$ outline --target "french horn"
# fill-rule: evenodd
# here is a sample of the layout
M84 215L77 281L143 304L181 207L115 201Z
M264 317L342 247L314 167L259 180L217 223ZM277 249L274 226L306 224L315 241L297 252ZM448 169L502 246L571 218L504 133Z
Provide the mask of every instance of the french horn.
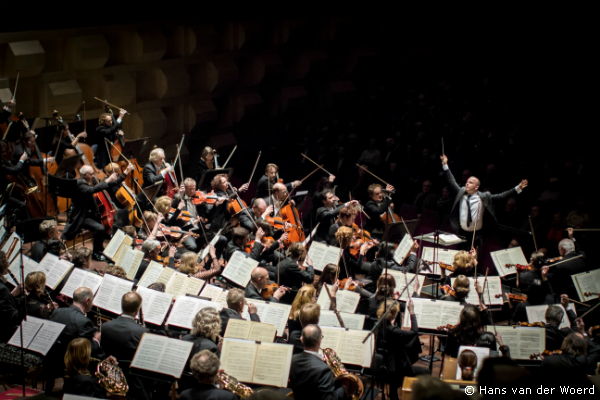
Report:
M349 389L348 396L352 396L352 400L358 400L362 397L364 390L363 382L355 375L349 373L341 362L335 351L329 348L322 349L323 353L323 359L331 369L334 375L336 383L347 382Z

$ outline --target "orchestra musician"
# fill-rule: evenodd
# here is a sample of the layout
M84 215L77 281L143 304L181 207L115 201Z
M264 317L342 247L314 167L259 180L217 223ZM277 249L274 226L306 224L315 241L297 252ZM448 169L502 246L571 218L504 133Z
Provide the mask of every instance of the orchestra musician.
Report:
M474 231L481 232L482 228L489 230L493 228L497 223L497 219L494 207L493 201L502 200L520 193L528 184L528 180L523 180L514 188L499 194L492 194L488 192L479 192L480 180L473 176L469 177L464 187L460 188L448 167L448 158L444 155L440 156L442 163L444 177L448 184L451 192L455 197L451 212L450 220L452 227L458 235L464 236L468 236L472 235ZM475 240L480 240L480 233L478 233ZM490 220L484 224L484 220Z
M342 208L350 206L357 206L359 203L355 200L340 205L336 205L340 198L336 197L331 189L326 189L321 193L322 202L322 206L317 209L316 216L316 220L319 225L313 240L325 243L332 225L334 225L336 218L342 209Z
M99 124L96 130L96 136L99 143L95 159L96 159L96 166L102 170L110 161L104 139L108 139L112 143L116 141L118 137L124 135L123 131L120 129L123 117L127 112L126 110L120 109L119 114L116 121L113 121L113 117L112 113L102 113L99 118Z
M200 268L197 261L198 255L193 252L186 252L182 255L178 269L179 272L192 277L208 281L212 278L221 274L223 268L219 262L216 253L215 247L209 244L209 258L207 255L207 261L202 260L202 265L210 265L211 269L206 270ZM209 260L211 263L207 264Z
M266 287L269 283L269 275L268 271L264 268L259 266L254 269L251 275L251 278L249 283L245 289L244 295L246 299L262 300L266 300L261 297L261 293ZM279 288L265 301L279 302L280 298L285 294L286 288L282 286L277 287Z
M21 321L25 317L20 297L18 297L22 290L22 286L20 285L11 290L8 285L6 277L8 272L9 266L5 251L0 251L0 319L2 322L0 325L0 343L7 343L17 329Z
M244 228L239 227L233 229L232 238L228 243L223 256L225 260L229 261L229 260L235 251L241 251L243 252L246 245L249 241L249 232ZM255 241L249 256L254 260L261 262L261 254L263 251L264 247L261 241L264 235L264 231L259 228L255 234Z
M28 158L27 152L23 152L15 166L8 161L11 157L10 149L7 143L3 141L0 141L0 147L1 151L0 160L0 193L3 194L4 190L9 184L8 176L15 176L21 172L24 168L25 163ZM21 214L19 219L28 219L30 218L26 203L16 198L16 192L14 189L11 196L8 200L8 209L12 210L13 209L18 210Z
M318 325L321 313L321 306L313 302L305 304L301 306L298 319L301 327L297 330L289 330L289 338L288 343L294 346L293 354L301 354L304 350L304 346L300 339L303 328L309 325Z
M58 147L58 152L54 156L56 163L60 165L64 158L64 151L68 149L74 150L79 142L80 138L87 138L87 132L82 132L77 135L73 141L70 140L69 135L69 125L59 122L57 134L55 136L51 145L51 149L55 152Z
M377 254L377 258L370 264L370 268L365 277L367 281L371 281L372 283L365 286L365 289L373 291L373 283L376 282L385 269L387 263L387 269L404 272L415 273L417 253L419 246L418 241L416 240L412 244L409 254L400 266L394 259L394 256L396 248L394 243L389 242L385 242L378 244L379 249Z
M280 298L280 302L286 304L291 304L301 286L305 283L312 284L314 280L314 269L312 265L312 261L305 250L303 243L296 242L291 244L288 250L288 256L281 260L279 267L280 271L280 285L290 288L282 298ZM306 266L301 268L300 265L306 262Z
M336 389L334 385L334 375L331 369L323 360L323 356L319 353L323 336L321 330L318 325L310 324L303 328L300 340L304 347L304 352L293 355L289 378L289 386L292 390L295 398L300 399L329 400L346 399L350 389L349 385L346 381L342 381L342 385Z
M220 389L215 386L216 377L219 371L220 363L219 358L215 354L208 350L202 350L193 357L190 362L190 368L194 377L197 381L194 387L183 391L180 396L180 400L193 400L200 399L223 400L238 400L237 395L229 391Z
M352 278L356 276L356 274L361 274L365 272L362 271L366 253L376 244L372 241L361 243L358 258L354 258L348 250L353 238L353 229L344 226L339 228L335 235L339 248L344 250L340 262L340 271L339 275L340 279L348 278Z
M244 319L242 315L245 305L247 304L249 314L251 321L260 322L260 319L257 313L257 306L250 302L247 302L244 296L244 290L233 288L227 293L226 301L229 308L224 308L220 311L221 327L220 336L224 336L229 319Z
M571 277L573 275L588 271L588 270L597 268L597 266L592 267L588 267L585 253L581 249L579 243L574 237L574 233L573 228L567 228L568 238L561 240L558 245L559 253L563 258L561 264L551 268L548 274L548 278L554 291L559 294L566 294L572 298L576 298L578 295ZM584 257L577 258L579 255Z
M152 185L158 182L163 181L166 174L174 171L173 167L167 163L164 163L165 155L164 150L160 148L154 148L149 155L149 161L144 167L142 172L143 178L143 182L141 186L143 189ZM136 197L138 203L143 211L149 210L153 207L149 204L145 195L140 191ZM162 186L161 189L157 192L156 197L162 196L164 192Z
M119 176L114 173L102 182L94 185L94 169L90 166L83 166L80 170L80 177L77 181L77 192L73 198L73 210L70 217L70 220L65 227L61 239L73 240L78 233L85 229L92 231L94 235L93 246L93 253L92 258L97 261L107 261L102 252L104 248L105 228L100 222L100 214L96 202L94 198L94 194L108 189L112 186L120 185L128 174L133 170L134 164L129 164L124 173Z
M567 335L563 341L561 348L562 353L545 356L541 364L542 373L548 374L554 371L560 373L567 372L570 379L578 376L582 377L586 377L595 373L600 361L600 345L586 337L585 329L582 324L576 332L572 332Z
M265 203L272 207L272 216L279 216L281 208L285 206L284 202L287 198L291 204L295 204L295 200L288 199L288 193L287 189L285 185L281 183L275 183L271 189L271 195L264 198Z
M27 315L42 319L49 319L50 315L54 308L58 308L58 304L52 301L45 288L46 282L46 275L40 271L35 271L28 274L26 278L24 287L27 294L27 299L26 303L27 307Z
M106 191L109 195L116 209L117 209L115 214L113 214L113 230L120 229L130 224L129 217L129 213L128 209L121 204L117 197L116 193L121 189L121 185L111 185ZM114 173L121 175L121 169L119 164L113 162L108 164L103 168L106 175L103 181L109 178L108 177Z
M296 331L301 331L302 327L299 319L300 311L304 305L314 303L316 303L317 299L317 292L315 288L312 284L306 284L299 289L292 303L292 307L290 311L288 322L288 328L290 333Z
M369 218L366 223L365 229L371 232L372 236L381 237L385 230L385 225L381 218L389 209L394 210L394 205L390 196L388 195L384 195L384 190L380 184L373 184L368 187L369 200L365 205L365 211ZM386 192L392 192L396 189L391 185L387 185L385 189Z
M277 175L280 168L276 164L270 163L265 167L265 174L261 176L257 184L257 188L255 198L268 198L270 191L273 191L274 185L278 183ZM284 185L287 192L290 192L294 188L300 186L302 182L298 180L291 182Z
M241 227L245 228L250 232L255 231L255 223L259 221L266 221L266 218L273 213L273 205L267 206L265 199L261 198L255 198L252 204L252 207L247 207L248 212L244 211L239 213L239 223ZM287 221L284 221L284 225L282 229L278 229L274 228L273 239L279 239L284 232L291 226Z
M514 300L507 295L509 307L512 313L510 318L515 322L527 322L528 320L526 309L527 306L546 304L554 304L554 293L547 276L549 269L548 265L541 268L541 281L533 280L524 293L528 298L521 303L515 304Z
M200 160L198 161L197 168L197 176L196 181L199 182L203 174L208 170L215 170L214 156L215 150L207 145L203 150L201 154Z
M142 243L142 247L141 251L145 254L134 278L135 283L140 280L143 275L146 269L151 261L159 262L158 257L161 251L161 243L157 240L151 239L147 239ZM169 268L175 269L175 263L174 256L178 249L174 246L169 246Z
M337 239L335 239L335 234L340 227L344 226L352 228L358 211L355 207L343 207L339 212L339 220L330 226L326 239L327 243L334 246L338 245Z
M567 315L572 327L575 327L579 320L576 321L576 316L573 310L567 309L569 301L566 295L561 295L561 304L563 308L557 305L549 305L547 309L546 308L545 319L546 323L544 327L546 334L546 345L545 349L550 351L559 350L564 339L573 329L568 327L560 328L564 315L563 307L567 311Z
M47 251L47 244L50 239L58 239L59 235L58 226L56 220L52 219L41 221L39 228L39 232L43 235L42 239L38 240L33 244L31 253L30 258L38 263L42 260L45 255Z
M476 252L474 248L469 252L462 250L455 254L452 266L455 271L446 276L446 269L441 268L441 274L442 278L445 278L443 282L444 285L451 285L451 278L455 278L459 276L459 275L472 276L475 267L478 263L476 256ZM479 270L476 276L483 276Z
M91 347L89 341L84 338L75 338L67 344L66 351L63 359L66 372L64 381L63 390L66 395L72 395L76 397L82 396L84 397L105 398L106 394L106 390L99 384L98 380L93 377L89 371L89 365L91 358Z
M115 357L118 362L133 360L136 351L143 334L149 332L148 329L138 324L136 320L142 306L142 298L137 292L128 292L122 296L121 303L122 312L120 316L102 325L102 344L105 355ZM150 394L147 387L149 382L135 375L127 374L125 376L129 387L128 396L137 399L150 399Z
M207 219L211 222L210 231L217 232L226 226L231 217L228 207L228 202L222 199L216 201L208 211ZM211 182L211 187L214 191L216 196L221 197L230 197L234 194L229 187L228 174L217 174ZM236 190L241 193L248 189L248 184L246 183Z
M51 164L55 161L53 157L48 157L44 159L32 159L31 157L35 152L35 146L36 136L34 131L27 131L21 136L21 140L14 146L12 157L12 164L16 166L21 160L24 153L26 153L28 158L23 160L24 165L22 168L20 176L22 177L29 188L32 188L36 186L35 182L31 177L29 170L30 167L42 167L44 163Z

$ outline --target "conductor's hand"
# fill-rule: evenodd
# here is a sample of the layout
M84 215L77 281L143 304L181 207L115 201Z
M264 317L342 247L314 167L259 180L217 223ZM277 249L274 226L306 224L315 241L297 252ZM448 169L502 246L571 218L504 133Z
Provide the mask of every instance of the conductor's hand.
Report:
M256 314L257 312L257 308L255 304L249 302L248 305L248 313L251 314Z
M24 153L22 154L19 160L24 162L25 161L27 160L28 156L26 152L22 152Z
M262 228L258 228L257 232L255 234L255 240L259 242L261 241L265 234Z
M528 186L528 182L527 180L523 180L519 183L518 187L522 190Z
M440 155L441 162L442 160L442 165L447 165L448 163L448 159L446 155L442 155L441 157Z
M107 183L111 183L116 181L118 177L116 173L112 173L106 180Z

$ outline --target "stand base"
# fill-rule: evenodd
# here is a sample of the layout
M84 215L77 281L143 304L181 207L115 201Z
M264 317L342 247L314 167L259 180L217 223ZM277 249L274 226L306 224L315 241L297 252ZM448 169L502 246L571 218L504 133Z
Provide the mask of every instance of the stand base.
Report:
M427 362L431 362L430 361L431 356L430 355L427 355L420 357L420 360ZM438 357L434 355L433 356L433 362L441 361L442 360Z

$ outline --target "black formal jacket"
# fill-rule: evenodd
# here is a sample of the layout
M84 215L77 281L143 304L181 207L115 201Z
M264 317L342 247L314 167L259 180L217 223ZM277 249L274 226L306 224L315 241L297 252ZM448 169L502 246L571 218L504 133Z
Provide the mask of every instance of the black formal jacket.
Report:
M46 246L47 244L45 240L38 240L33 244L32 248L32 252L30 256L31 259L39 263L42 260L46 253Z
M297 262L288 257L281 261L280 266L280 285L290 288L280 300L283 304L291 304L298 290L302 285L304 283L312 284L314 280L314 270L312 266L308 266L306 270L304 271L299 268Z
M382 203L378 205L378 203L373 200L369 200L365 205L364 209L366 213L369 217L366 222L365 229L372 233L372 234L381 235L384 233L385 228L385 224L381 220L381 215L387 211L392 201L390 197L384 196Z
M20 142L16 143L13 149L12 160L12 164L16 166L25 150L22 141L18 141ZM25 168L28 168L30 166L37 166L41 167L44 163L43 159L37 159L28 158L25 162ZM30 156L36 152L27 148L27 154Z
M25 312L18 298L13 297L9 288L4 282L0 281L0 343L4 343L8 342L18 327L25 314Z
M116 181L109 183L103 182L99 183L94 186L90 186L85 180L81 178L77 180L77 191L73 199L73 210L70 217L70 221L65 227L63 233L63 237L69 240L73 239L78 232L82 229L85 219L89 217L99 222L100 220L100 213L93 194L109 189L114 186L119 185L125 180L126 175L123 173L118 177Z
M251 283L250 281L245 289L244 297L247 299L262 300L264 300L259 292L258 288ZM265 301L278 302L280 301L276 298L272 296L271 296Z
M107 356L112 355L119 361L124 360L132 360L136 351L143 334L149 332L149 330L138 324L133 319L122 316L119 317L102 325L102 346Z
M159 169L152 162L148 162L144 167L142 172L143 178L143 182L141 186L143 189L156 183L164 180L164 177L159 173ZM137 201L139 202L141 207L145 210L149 209L151 207L145 195L140 191L136 196ZM163 188L161 187L157 194L155 198L158 198L164 194Z
M190 371L190 367L189 363L193 356L203 350L208 350L212 352L219 357L220 356L220 352L216 343L210 339L205 337L201 337L191 334L187 334L181 338L181 340L194 343L187 362L186 367L186 371Z
M366 289L374 292L376 288L376 283L379 278L385 269L386 265L386 260L383 258L378 258L371 263L371 270L367 273L366 278L372 282L372 288L370 284L369 287L365 287ZM387 261L387 269L392 270L404 272L414 273L416 262L416 255L410 253L409 256L405 258L402 265L398 265L393 259Z
M200 158L197 165L197 171L196 182L200 182L201 176L202 178L203 173L210 169L207 165L205 161Z
M245 320L240 314L235 311L228 308L225 308L220 311L221 325L221 329L220 336L224 336L224 335L229 319L238 319ZM250 319L256 322L260 322L260 318L257 314L253 313L254 314L250 314Z
M568 376L574 376L579 375L583 376L588 375L593 375L598 363L600 360L600 346L588 338L587 340L588 346L588 354L586 355L575 356L570 354L565 354L546 356L542 362L541 367L543 371L549 372L550 369L564 369Z
M571 298L577 298L578 295L571 277L573 275L585 272L597 268L596 263L589 267L587 266L586 255L580 248L579 241L575 241L575 251L569 253L564 256L562 263L554 267L550 268L547 275L550 282L555 293L559 294L566 294ZM573 259L578 256L583 256L580 258Z
M96 135L98 142L98 148L96 156L98 166L102 168L110 162L110 160L108 156L107 149L104 138L108 138L111 142L115 142L118 136L117 131L121 128L121 124L113 116L113 123L110 127L103 125L98 125L96 129Z
M221 205L212 205L207 214L207 218L210 222L210 232L217 232L221 229L225 227L229 221L231 217L228 207L228 201L224 201ZM215 190L215 195L219 197L229 197L230 193L219 190Z
M485 208L483 218L483 226L482 230L487 231L493 231L497 223L497 218L494 206L493 201L506 199L513 195L517 194L516 188L513 188L499 194L492 194L488 192L478 192L478 193ZM457 232L461 229L460 224L460 205L465 193L465 188L459 186L449 169L445 169L443 173L451 192L455 196L450 216L450 221L453 229Z
M239 251L243 252L243 249L239 247L231 240L227 244L223 257L225 260L229 261L235 251ZM261 262L261 254L264 247L260 242L255 242L249 255L250 258L257 261Z
M238 400L238 397L233 393L224 389L220 389L213 385L203 384L196 382L194 387L183 391L180 396L180 400L196 400L200 399L205 400Z
M546 350L552 351L561 349L562 343L565 337L570 333L574 331L570 328L564 328L560 329L556 326L552 324L545 324L546 336ZM567 315L572 326L575 326L576 315L571 309L567 310Z
M42 319L50 319L50 312L47 307L48 301L39 297L36 293L31 292L27 295L26 299L27 315Z
M65 326L53 348L59 344L65 351L69 343L76 338L85 338L89 340L91 344L91 349L92 357L97 357L100 352L100 347L98 343L92 339L97 330L90 319L86 317L80 309L75 306L60 308L53 311L50 320L59 323L64 324ZM64 356L64 351L61 355Z
M289 377L289 386L292 390L296 399L325 400L332 400L343 399L347 396L344 387L335 388L334 383L334 377L333 373L327 364L316 356L310 353L302 352L303 353L293 355Z
M65 394L68 394L80 396L98 398L106 398L106 391L98 384L98 380L90 376L80 374L73 377L64 379L63 389Z
M2 193L9 183L7 176L14 176L18 174L24 167L24 163L18 161L15 166L6 161L0 156L0 186Z
M320 242L326 242L326 238L328 237L330 227L334 224L337 217L340 211L346 204L342 204L332 210L330 210L324 206L318 208L316 214L316 220L319 225L316 232L314 239Z
M273 185L278 182L272 182L269 184L267 175L262 175L259 180L257 184L257 188L256 193L254 197L257 198L267 198L269 194L269 186L272 194L273 189ZM292 189L292 183L288 183L284 185L289 193Z
M414 340L418 341L418 325L416 315L411 315L411 330L402 330L398 325L391 325L388 320L385 323L385 345L379 342L378 346L386 349L388 353L387 367L389 372L401 371L405 374L413 376L414 372L412 365L418 358L420 351L420 341L418 344L418 350L414 348ZM382 336L378 335L378 341ZM401 318L399 314L397 318Z

